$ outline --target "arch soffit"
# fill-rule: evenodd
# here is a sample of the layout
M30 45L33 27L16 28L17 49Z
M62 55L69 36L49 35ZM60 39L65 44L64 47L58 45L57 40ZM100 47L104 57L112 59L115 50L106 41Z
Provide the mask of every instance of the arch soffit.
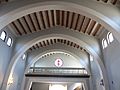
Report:
M82 41L91 46L94 51L99 55L97 56L101 56L101 52L99 43L98 39L97 39L92 36L87 35L80 33L76 32L76 31L65 28L60 26L56 26L56 27L51 28L41 31L39 32L41 33L35 33L30 35L26 35L19 38L18 39L16 43L17 43L15 48L14 53L17 53L19 49L20 51L21 47L29 42L30 42L32 46L42 41L53 39L60 39L71 41L70 37L71 38L72 37L79 39L78 41L74 39L73 40L72 42L75 42ZM86 47L87 48L87 46L85 46L85 44L81 42L82 43L77 44L79 45L83 48L86 49L87 51ZM63 38L62 39L62 34L64 38L65 35L66 38L70 38L68 39L70 40ZM45 38L47 37L51 36L50 37L52 38ZM42 38L41 40L39 39ZM36 41L38 42L35 42Z

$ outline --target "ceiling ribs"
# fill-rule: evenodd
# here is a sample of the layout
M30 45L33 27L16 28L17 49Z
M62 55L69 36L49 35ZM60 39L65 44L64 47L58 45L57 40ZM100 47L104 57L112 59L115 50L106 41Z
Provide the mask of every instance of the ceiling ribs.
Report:
M73 20L73 22L71 26L73 30L74 29L75 30L78 18L78 14L74 13Z
M36 15L37 14L33 13L31 15L30 13L31 20L35 29L35 31L39 31L40 29L40 28L37 21Z
M35 31L31 20L29 15L25 15L27 16L24 16L26 24L28 25L29 29L30 32L33 33Z
M32 13L22 17L16 20L9 24L13 29L12 31L15 31L15 33L17 36L21 36L22 35L31 33L42 30L47 29L51 27L59 25L59 26L63 26L70 29L90 35L94 36L98 35L97 31L99 31L99 30L102 25L98 23L90 18L87 17L83 15L78 14L73 12L60 10L47 10L45 11L41 11Z
M49 9L48 14L50 26L51 27L55 26L53 24L53 15L51 11Z
M70 29L71 27L72 20L73 14L73 12L69 12L68 21L68 25L67 25Z
M42 11L43 19L45 24L45 28L48 29L49 27L49 22L48 18L47 11Z
M48 39L50 40L45 40L38 43L34 45L30 48L29 49L28 51L30 52L37 49L37 48L41 48L44 47L58 43L64 44L71 47L78 49L79 49L88 53L88 52L79 45L78 45L75 43L68 40L62 39Z
M40 12L36 12L36 17L38 21L38 24L41 30L45 29L44 28L43 22L42 19Z
M56 26L57 25L57 21L56 10L53 10L54 15L53 13L54 17L53 15L54 19L54 25Z

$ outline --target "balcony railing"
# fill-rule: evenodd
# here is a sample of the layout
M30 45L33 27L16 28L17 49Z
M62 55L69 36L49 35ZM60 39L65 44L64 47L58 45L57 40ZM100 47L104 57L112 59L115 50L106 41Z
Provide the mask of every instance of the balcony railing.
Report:
M86 68L61 68L47 67L31 67L28 72L30 75L30 73L39 74L43 74L56 75L56 74L59 75L87 75L88 74L86 70L84 69Z

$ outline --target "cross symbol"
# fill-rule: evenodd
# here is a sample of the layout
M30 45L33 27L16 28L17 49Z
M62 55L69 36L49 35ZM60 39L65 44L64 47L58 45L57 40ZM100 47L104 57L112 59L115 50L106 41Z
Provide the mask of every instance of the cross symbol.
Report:
M60 61L58 59L57 63L59 67L60 64Z
M55 60L55 65L58 67L62 66L63 63L61 59L60 60L59 58Z

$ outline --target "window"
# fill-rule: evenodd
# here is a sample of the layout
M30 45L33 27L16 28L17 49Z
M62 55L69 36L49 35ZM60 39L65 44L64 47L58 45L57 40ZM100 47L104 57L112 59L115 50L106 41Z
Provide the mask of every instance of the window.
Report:
M107 42L105 38L103 38L102 43L102 45L103 49L107 47L108 46Z
M107 36L108 44L112 42L114 40L113 36L111 32L108 32Z
M22 59L24 60L26 58L26 54L23 54Z
M6 37L6 32L4 31L3 30L0 36L0 37L4 42Z
M10 46L12 45L12 39L9 37L7 41L7 45Z
M92 55L90 55L90 61L92 62L94 59Z

